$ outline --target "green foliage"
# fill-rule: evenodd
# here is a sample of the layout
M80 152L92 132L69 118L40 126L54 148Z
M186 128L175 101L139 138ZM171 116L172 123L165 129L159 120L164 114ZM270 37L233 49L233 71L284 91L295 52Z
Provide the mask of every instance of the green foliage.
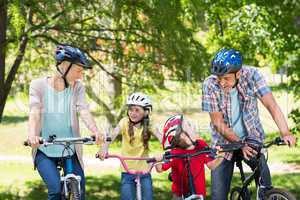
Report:
M11 26L10 27L11 29L9 33L13 35L11 36L18 38L23 34L23 30L25 26L26 22L25 16L24 18L25 13L23 9L23 1L19 0L13 0L9 5L8 9L9 21Z
M292 132L295 134L299 134L300 132L300 109L294 109L289 115L290 119L291 117L295 124L295 127L292 128Z
M112 104L116 114L121 107L127 94L137 90L149 93L154 93L161 89L165 89L165 80L196 81L202 81L208 74L210 59L217 50L222 47L233 47L238 49L242 52L245 64L260 66L268 66L275 70L284 66L288 66L291 78L291 85L295 94L300 94L299 89L299 48L300 44L299 33L299 24L300 2L291 0L279 1L274 0L268 1L229 1L223 0L219 1L175 0L166 1L158 0L142 1L120 0L106 1L92 0L87 3L83 1L23 1L16 0L9 1L8 46L7 51L8 58L7 63L11 63L18 51L18 39L23 33L30 38L23 62L17 76L12 92L27 91L28 82L34 78L49 71L54 66L53 55L54 45L58 43L68 43L80 47L87 52L96 73L106 71L105 75L113 79L112 84L114 95L106 94L108 100L101 102L109 108ZM102 81L107 81L104 77Z

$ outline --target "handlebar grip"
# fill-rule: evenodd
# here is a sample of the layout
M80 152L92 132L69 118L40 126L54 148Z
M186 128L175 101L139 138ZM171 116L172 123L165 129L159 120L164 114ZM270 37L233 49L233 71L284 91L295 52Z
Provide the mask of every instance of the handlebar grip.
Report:
M30 142L27 140L23 142L23 145L26 146L31 146ZM42 140L41 138L39 141L39 144L43 144L44 142L43 138Z
M107 137L106 140L106 142L111 142L112 140L112 138L111 137Z
M30 146L29 142L28 141L24 141L23 144L25 146Z
M156 162L158 161L154 158L150 158L145 162L150 163Z
M96 136L95 135L91 135L91 138L94 143L96 140Z
M285 143L283 139L279 137L276 137L274 141L275 144L280 145L285 145Z

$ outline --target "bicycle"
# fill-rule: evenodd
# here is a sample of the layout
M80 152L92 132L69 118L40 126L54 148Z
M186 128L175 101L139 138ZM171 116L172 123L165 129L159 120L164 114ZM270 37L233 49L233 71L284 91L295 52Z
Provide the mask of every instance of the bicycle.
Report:
M243 160L242 156L239 156L238 152L234 152L236 153L235 158L236 166L238 167L240 174L242 183L242 187L235 187L231 190L230 195L230 200L250 200L251 198L251 193L248 187L251 183L254 179L255 181L257 190L256 193L256 199L259 200L296 200L296 199L293 194L283 189L277 188L273 188L267 189L265 193L263 195L261 199L260 196L260 191L264 190L265 189L260 183L260 176L259 178L260 171L260 167L261 158L260 160L261 153L260 149L262 148L267 150L270 147L274 145L285 145L284 141L279 137L278 137L273 140L264 144L260 144L258 153L256 157L256 159L258 162L256 167L250 175L246 177L243 169L242 160ZM266 158L267 162L268 158Z
M71 147L72 144L94 144L95 142L95 137L87 137L79 138L81 137L67 138L56 138L56 135L52 135L47 139L40 139L39 143L42 145L46 146L51 145L63 145L64 147L61 158L62 159L59 163L57 167L59 171L64 171L64 172L61 173L61 199L64 200L80 200L81 198L81 190L80 185L81 177L74 174L73 171L73 166L71 157L74 153L72 148ZM24 143L25 146L30 146L30 142L26 141ZM66 151L68 156L64 156ZM65 164L65 172L63 169Z
M151 173L152 170L156 162L154 158L133 157L129 157L113 154L107 154L105 157L105 159L111 158L115 158L119 159L121 164L127 173L131 174L136 175L135 181L136 183L136 196L137 200L142 200L142 195L141 180L141 176L146 174ZM148 169L144 170L133 170L129 169L127 164L125 161L128 160L143 160L147 162L148 163L150 163ZM99 158L99 156L100 155L96 154L96 158Z
M189 194L185 195L184 200L204 200L204 199L203 195L200 195L196 194L193 177L191 172L190 165L191 158L197 156L201 154L209 154L211 158L212 157L216 157L217 153L217 151L222 152L228 152L233 151L239 149L240 149L245 145L241 142L237 142L229 144L224 144L220 145L220 149L218 150L214 148L207 147L194 153L190 154L173 154L170 152L166 152L163 157L163 161L166 162L171 159L174 158L179 158L187 160L188 178L189 190Z

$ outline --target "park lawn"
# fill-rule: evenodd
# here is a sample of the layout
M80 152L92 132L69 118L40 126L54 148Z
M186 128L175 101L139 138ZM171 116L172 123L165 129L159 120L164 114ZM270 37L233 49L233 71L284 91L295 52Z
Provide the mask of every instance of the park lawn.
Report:
M16 199L33 200L46 199L46 190L36 170L34 171L31 162L5 161L0 162L0 199L12 200ZM5 116L3 121L0 125L0 155L21 156L30 159L30 149L21 145L26 138L27 132L27 97L22 95L14 98L10 98L5 109ZM178 112L184 112L187 117L191 119L193 123L197 125L197 130L201 132L201 136L209 142L210 138L208 131L209 117L206 113L199 112L199 101L200 95L198 89L187 93L183 93L178 96L170 96L175 93L171 91L165 96L154 95L155 103L154 101L155 108L152 117L155 124L162 124L169 116ZM98 199L119 199L119 186L120 182L119 177L120 172L117 170L104 170L91 166L86 167L87 185L87 199L91 200ZM284 146L276 147L272 147L269 152L269 163L292 163L300 165L300 148L298 144L298 147L291 149ZM289 189L292 192L297 195L297 199L300 199L300 174L296 173L276 174L272 173L274 185ZM160 175L153 173L153 180L155 195L155 199L170 199L170 182L166 180L167 174ZM270 140L276 136L273 132L277 130L276 126L271 117L263 107L260 114L264 127L267 133L267 140ZM287 94L277 90L274 95L285 114L295 105L292 98ZM99 148L96 146L84 146L84 155L92 159ZM155 155L161 152L161 144L153 139L150 141L151 154ZM116 153L120 151L120 142L115 142L111 145L110 152ZM81 125L82 135L88 135L89 133L85 127ZM210 192L210 177L207 173L207 179L208 195ZM235 178L232 185L238 185L237 178ZM101 125L101 118L97 117L96 121ZM172 104L171 108L162 106ZM176 104L173 99L180 100Z
M32 165L28 163L7 163L5 162L0 164L1 171L0 174L1 178L0 183L0 200L35 200L46 199L46 189L37 172L33 170ZM115 200L119 199L120 177L120 172L117 170L111 171L107 170L101 171L92 169L88 167L85 172L86 176L87 185L86 187L88 200ZM300 173L289 173L287 174L272 174L272 180L274 186L287 189L295 195L297 199L300 199ZM171 192L170 194L171 183L167 179L167 172L162 174L153 173L154 199L165 200L171 199ZM206 170L208 199L210 199L210 173ZM239 186L239 181L238 176L236 173L233 180L232 186ZM254 188L254 183L251 187L252 191Z

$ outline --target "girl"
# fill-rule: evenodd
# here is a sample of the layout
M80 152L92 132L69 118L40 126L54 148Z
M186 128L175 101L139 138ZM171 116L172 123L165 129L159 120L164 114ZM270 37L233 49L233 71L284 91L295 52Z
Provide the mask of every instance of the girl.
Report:
M148 157L149 149L149 141L152 135L156 136L161 142L161 136L158 130L153 131L150 121L149 116L150 112L152 109L152 105L149 97L144 94L140 93L134 93L127 98L127 107L128 105L127 117L121 119L117 126L113 131L112 136L112 142L120 133L122 136L122 149L121 147L122 156L139 157ZM136 199L136 190L135 175L129 174L123 171L121 175L121 200L132 200ZM142 193L142 199L147 200L153 200L152 183L152 179L150 173L145 175L141 176ZM147 169L147 163L144 161L129 161L127 162L129 169L141 170ZM108 144L107 142L101 152L99 152L100 159L104 159L106 154L108 151Z

